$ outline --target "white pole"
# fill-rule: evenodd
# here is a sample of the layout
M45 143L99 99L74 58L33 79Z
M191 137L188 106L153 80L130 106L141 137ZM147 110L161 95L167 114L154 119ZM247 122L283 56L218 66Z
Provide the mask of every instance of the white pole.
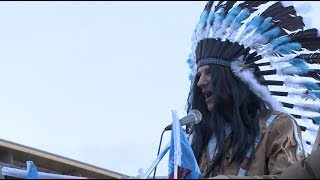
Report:
M26 179L27 177L27 170L17 169L18 168L3 167L1 170L3 175L19 178ZM39 178L40 179L89 179L85 177L72 176L68 175L55 174L42 172L38 172Z
M177 179L177 177L178 165L176 163L174 166L174 179Z
M181 160L181 153L180 136L180 127L181 127L177 114L178 113L174 110L172 110L173 125L172 129L174 137L174 179L177 179L178 168L178 164L180 164Z

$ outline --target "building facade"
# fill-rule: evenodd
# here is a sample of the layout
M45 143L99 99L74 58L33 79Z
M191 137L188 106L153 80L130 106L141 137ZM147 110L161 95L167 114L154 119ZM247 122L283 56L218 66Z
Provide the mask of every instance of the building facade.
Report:
M37 168L38 172L52 173L55 174L75 176L97 179L118 179L126 175L98 167L85 163L50 153L33 148L22 145L12 142L0 139L0 168L4 167L8 167L26 170L26 161L33 161ZM0 178L3 179L8 178L1 173Z

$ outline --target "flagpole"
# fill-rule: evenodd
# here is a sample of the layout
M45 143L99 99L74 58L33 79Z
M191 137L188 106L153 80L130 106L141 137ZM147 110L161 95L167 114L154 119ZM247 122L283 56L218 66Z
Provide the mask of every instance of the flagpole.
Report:
M182 163L181 162L181 154L180 137L180 128L181 126L177 116L177 112L174 110L172 110L173 124L172 131L174 139L174 179L177 179L178 171L178 164Z
M177 179L177 177L178 165L176 163L174 166L174 179Z

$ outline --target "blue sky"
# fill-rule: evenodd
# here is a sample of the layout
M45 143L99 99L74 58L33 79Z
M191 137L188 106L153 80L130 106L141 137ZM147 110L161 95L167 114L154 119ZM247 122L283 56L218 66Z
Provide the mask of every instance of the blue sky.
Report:
M91 164L128 175L137 175L139 168L147 169L156 157L161 131L172 122L170 109L183 109L189 89L187 58L191 47L191 34L204 6L205 2L0 2L0 117L2 121L0 138L36 148ZM158 167L159 175L167 175L167 156ZM170 133L165 133L163 141L164 146L169 140Z
M183 117L183 110L189 89L187 58L191 48L191 35L206 2L187 1L183 2L88 2L75 1L63 2L42 2L0 2L0 117L1 121L0 138L29 146L128 175L137 175L139 168L147 169L155 159L162 129L172 122L170 109L177 109ZM167 156L165 156L157 171L157 175L167 175ZM169 141L170 133L164 133L163 146ZM313 8L320 7L318 2Z

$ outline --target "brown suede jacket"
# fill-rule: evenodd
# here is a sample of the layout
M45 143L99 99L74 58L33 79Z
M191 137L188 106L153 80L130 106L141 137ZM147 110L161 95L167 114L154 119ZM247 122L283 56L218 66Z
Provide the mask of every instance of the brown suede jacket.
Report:
M231 150L224 156L219 166L214 169L210 174L209 178L215 178L213 177L224 178L278 178L279 175L290 166L306 157L303 148L301 153L297 153L299 142L301 146L301 132L299 127L295 121L287 114L275 111L269 111L266 113L260 114L259 123L260 131L262 138L260 142L257 146L254 152L254 158L243 177L238 175L240 167L239 163L233 162L228 167L228 160L231 154ZM199 163L200 170L202 174L202 179L204 173L210 164L209 150L206 148ZM217 176L219 175L227 175L225 176ZM295 135L294 131L298 132ZM298 141L296 140L298 135Z
M284 172L279 175L269 176L268 175L262 176L246 176L240 177L223 175L219 175L211 178L212 179L235 179L239 178L254 179L273 178L282 179L320 179L320 149L318 148L310 155L302 160L299 161L295 163L284 171Z

